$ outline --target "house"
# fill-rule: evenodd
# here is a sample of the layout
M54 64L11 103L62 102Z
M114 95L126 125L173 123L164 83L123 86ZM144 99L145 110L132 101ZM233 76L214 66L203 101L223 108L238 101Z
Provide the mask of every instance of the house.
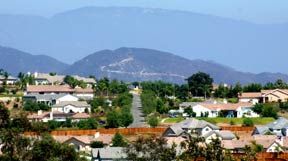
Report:
M54 139L59 142L65 144L72 145L75 149L76 151L80 151L91 152L91 146L90 148L91 142L98 141L102 142L106 145L109 145L112 141L113 135L109 134L101 134L98 132L96 132L94 136L85 135L77 136L53 136Z
M90 100L88 99L93 99L94 95L94 92L92 88L87 88L83 89L78 87L74 88L69 87L71 86L65 85L28 85L24 94L25 96L30 94L31 95L39 94L40 95L49 95L68 94L73 95L81 99Z
M274 102L278 102L279 100L283 102L286 102L288 99L288 89L274 89L272 90L261 90L261 92L247 93L244 92L244 93L239 94L238 99L239 97L239 102L246 102L257 103Z
M6 80L6 84L8 85L12 85L17 84L15 83L19 80L18 79L12 76L8 76L7 80L4 76L0 75L0 84L3 84Z
M235 140L236 138L235 134L230 131L226 130L223 130L219 131L211 131L207 133L204 135L202 136L205 138L205 142L208 143L210 143L212 140L217 138L222 141L223 140Z
M61 85L65 84L64 81L65 75L52 75L48 73L39 73L35 72L33 75L34 79L36 85ZM86 82L87 86L91 88L95 83L96 85L96 80L93 78L91 78L81 77L77 75L75 75L71 76L80 81Z
M280 136L287 136L288 124L288 120L282 117L279 118L273 122L263 126L256 126L255 130L253 131L253 135L259 135L274 134Z
M248 102L255 104L260 103L260 101L262 97L262 96L261 92L244 92L246 93L242 93L238 95L238 98L239 102L250 103Z
M180 104L180 108L187 108L192 108L193 112L197 113L196 114L196 117L220 117L218 116L225 117L235 117L242 118L243 116L248 117L259 117L259 115L252 110L253 106L253 104L251 103L229 103L225 102L225 103L212 102L208 102L200 103L202 102L198 103L184 103ZM185 105L188 105L188 107L187 106L185 107Z
M126 161L127 156L124 152L124 148L122 147L106 147L102 148L93 148L92 151L92 161L110 161L114 160L121 161Z
M73 95L69 94L49 94L45 95L41 94L28 94L24 96L23 97L23 101L30 101L28 100L35 102L47 104L47 105L52 106L61 102L72 101L79 101L79 98Z
M275 135L257 135L259 136L255 136L250 140L251 139L239 140L223 140L221 141L222 147L226 149L231 151L233 153L244 153L245 151L245 146L250 146L253 144L257 144L263 146L264 151L267 152L275 152L284 151L284 147L283 149L284 144L282 143L286 142L284 140L280 138L280 139Z
M211 131L219 131L220 129L219 127L203 120L198 120L193 118L191 119L187 119L179 123L177 123L167 128L163 134L164 137L177 137L193 133L199 136L203 136Z
M59 85L63 84L65 76L63 75L52 75L48 73L38 73L36 72L31 75L34 77L35 85Z
M85 101L63 101L59 103L52 106L52 112L56 111L60 112L69 113L85 113L83 112L88 111L90 114L91 108L91 106Z
M67 120L67 118L69 118L73 121L71 122L79 122L80 120L84 120L90 118L90 115L86 113L65 113L56 111L52 112L42 112L41 110L36 113L31 114L27 116L28 120L30 121L43 122L47 122L52 120L60 122L63 122Z

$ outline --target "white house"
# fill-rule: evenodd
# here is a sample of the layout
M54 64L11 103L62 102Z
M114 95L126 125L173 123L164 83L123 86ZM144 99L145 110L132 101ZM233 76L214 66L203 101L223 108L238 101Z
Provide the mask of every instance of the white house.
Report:
M247 103L251 103L255 104L259 103L262 97L262 96L261 92L247 92L239 94L239 97L238 95L239 102Z
M52 112L56 111L60 112L69 113L84 113L86 109L89 113L91 110L91 106L85 101L64 101L62 102L61 102L52 106Z
M49 94L45 95L39 94L28 94L24 96L23 97L24 102L29 100L32 101L40 103L48 104L46 105L52 106L61 102L72 101L79 101L79 98L73 95L69 94Z
M88 100L93 99L94 96L94 92L92 88L78 88L80 87L72 88L67 85L28 85L24 94L25 96L28 95L34 95L38 94L41 95L51 95L68 94L73 95L78 97L82 99Z
M86 113L67 113L55 111L53 112L42 112L41 110L37 112L39 113L34 113L27 116L27 119L28 117L29 121L42 122L47 122L53 120L59 122L63 122L67 120L67 118L70 118L73 122L77 122L81 120L84 120L90 118L90 115Z
M188 108L192 108L193 112L197 113L196 114L196 117L216 117L220 116L225 117L236 117L240 118L244 116L247 117L259 117L259 115L252 110L253 106L253 104L251 103L235 103L237 104L229 103L218 103L214 102L212 103L197 103L191 106L187 107Z
M6 80L6 84L9 85L13 85L19 80L17 78L10 76L8 76L7 80L4 76L0 75L0 84L3 84Z
M189 134L193 133L198 135L199 136L203 136L208 133L212 131L219 131L220 129L219 127L203 120L199 120L192 118L194 119L188 119L181 122L173 125L166 129L166 130L163 134L164 137L178 137L182 135Z

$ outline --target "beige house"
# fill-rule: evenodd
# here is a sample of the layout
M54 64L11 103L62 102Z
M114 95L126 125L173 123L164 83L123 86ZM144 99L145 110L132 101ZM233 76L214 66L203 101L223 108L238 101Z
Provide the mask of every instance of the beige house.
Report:
M254 104L258 103L273 102L278 102L279 100L283 102L287 102L288 100L288 89L276 89L272 90L261 90L261 92L246 92L239 94L238 99L239 97L239 102L249 102Z

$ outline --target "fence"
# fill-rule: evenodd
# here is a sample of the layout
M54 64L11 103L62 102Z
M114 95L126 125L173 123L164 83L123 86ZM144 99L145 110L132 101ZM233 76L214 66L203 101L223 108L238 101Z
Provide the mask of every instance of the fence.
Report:
M115 129L117 128L110 129L106 129L102 128L104 129L86 130L56 130L49 133L52 135L60 136L67 135L72 135L76 136L83 135L94 135L96 132L100 132L100 134L114 134L118 132L119 133L123 135L128 135L147 134L161 134L167 129L165 128L125 128ZM34 132L26 132L23 134L28 135L36 135L36 133Z
M253 131L255 127L248 127L234 126L221 126L221 129L224 130L228 130L234 132L241 132L239 131L246 132L252 132Z

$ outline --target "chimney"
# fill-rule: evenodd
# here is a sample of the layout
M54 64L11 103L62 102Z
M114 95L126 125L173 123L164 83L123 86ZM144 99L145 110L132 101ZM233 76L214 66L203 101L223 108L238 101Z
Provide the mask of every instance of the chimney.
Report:
M43 114L42 110L38 110L37 116L38 114L38 116Z
M53 112L50 112L50 120L53 120Z
M100 134L100 132L96 132L94 136L95 139L99 138Z
M227 99L223 99L223 103L226 104L228 103Z

